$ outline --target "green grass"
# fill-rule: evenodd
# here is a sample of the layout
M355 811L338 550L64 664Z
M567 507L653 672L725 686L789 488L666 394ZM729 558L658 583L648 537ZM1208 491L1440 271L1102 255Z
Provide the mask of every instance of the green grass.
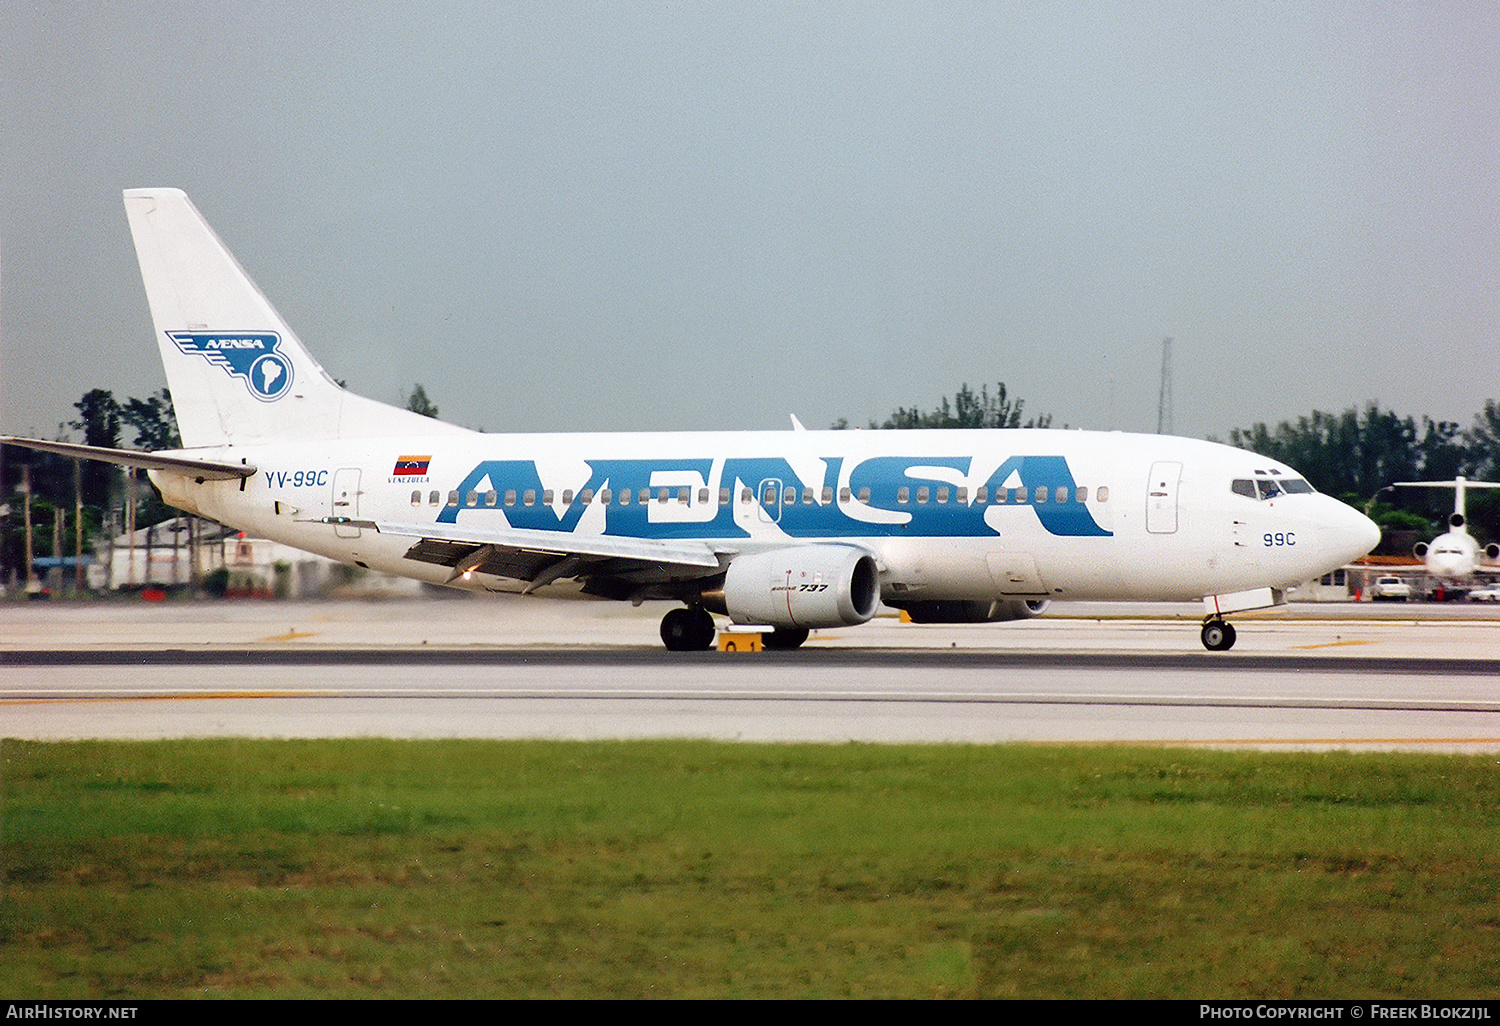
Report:
M1492 998L1500 980L1500 774L1495 757L1231 752L1028 746L743 745L690 742L205 741L41 744L6 740L0 748L0 993L10 998L345 997L1355 997Z

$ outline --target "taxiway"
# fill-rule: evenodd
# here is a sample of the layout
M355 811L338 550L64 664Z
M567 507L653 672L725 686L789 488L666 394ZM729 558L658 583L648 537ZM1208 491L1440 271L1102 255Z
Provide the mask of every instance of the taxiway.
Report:
M991 625L919 628L885 616L863 627L819 633L798 653L666 653L654 637L659 610L615 604L458 599L315 603L111 603L11 605L0 629L0 736L40 739L208 736L319 737L336 736L625 738L662 736L777 741L1126 743L1500 752L1500 617L1477 607L1297 606L1237 621L1240 641L1232 653L1207 653L1199 647L1194 608L1129 605L1058 607L1037 620Z

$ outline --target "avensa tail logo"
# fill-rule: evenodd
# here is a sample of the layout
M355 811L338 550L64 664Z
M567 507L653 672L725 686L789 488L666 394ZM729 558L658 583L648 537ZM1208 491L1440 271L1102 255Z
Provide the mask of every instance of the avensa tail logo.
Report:
M281 340L275 332L166 332L182 353L202 356L210 363L245 381L248 389L257 399L268 402L280 399L289 391L293 377L293 368L289 357L277 351Z

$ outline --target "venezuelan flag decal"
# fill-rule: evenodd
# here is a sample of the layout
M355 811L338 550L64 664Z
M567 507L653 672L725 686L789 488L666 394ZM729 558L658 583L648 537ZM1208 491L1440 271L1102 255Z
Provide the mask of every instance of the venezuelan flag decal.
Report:
M396 459L393 471L393 476L401 477L412 476L423 476L427 474L431 458L431 455L400 455Z

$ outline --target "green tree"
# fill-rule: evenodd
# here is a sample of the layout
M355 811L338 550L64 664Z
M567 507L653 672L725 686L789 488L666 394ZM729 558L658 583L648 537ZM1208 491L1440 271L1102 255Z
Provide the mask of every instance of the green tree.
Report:
M134 442L136 447L151 451L180 448L181 443L170 393L165 387L144 399L129 398L121 409L121 415L125 423L136 430Z
M870 429L943 429L1046 428L1051 426L1051 415L1045 415L1022 422L1024 399L1011 400L1004 382L999 382L993 395L985 385L977 393L965 382L951 399L944 397L937 408L926 412L916 408L900 407L882 422L869 421ZM848 425L848 419L842 419L833 426L845 429Z
M406 403L406 410L436 419L439 414L438 408L429 398L423 385L419 383L414 385Z
M96 388L89 391L74 405L80 416L68 426L83 434L82 441L85 445L113 448L120 447L121 415L123 410L110 391ZM116 469L112 466L94 461L85 461L82 471L82 490L84 503L97 509L108 508Z

